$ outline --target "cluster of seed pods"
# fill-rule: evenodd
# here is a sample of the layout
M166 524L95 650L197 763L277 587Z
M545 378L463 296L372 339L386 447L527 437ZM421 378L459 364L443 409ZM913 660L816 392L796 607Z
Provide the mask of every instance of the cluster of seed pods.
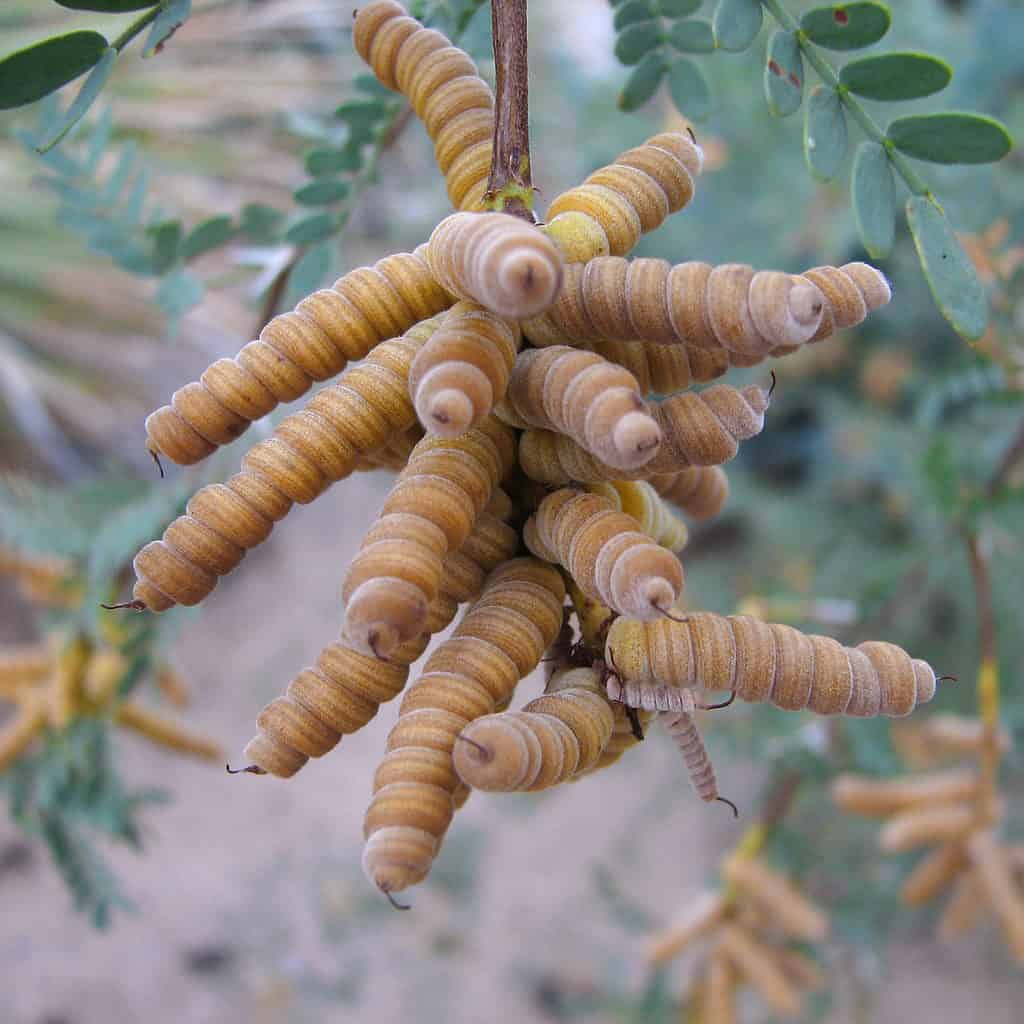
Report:
M690 387L824 338L889 300L885 278L863 263L791 274L625 258L640 237L691 202L704 157L690 132L661 132L553 200L543 225L485 209L494 98L467 55L411 18L395 0L369 0L356 14L353 43L384 85L405 95L428 129L456 211L417 249L351 272L276 319L233 360L220 360L146 421L151 452L188 465L239 435L252 420L336 376L244 457L240 473L199 491L174 523L135 557L134 607L153 611L199 602L289 511L356 471L387 468L399 473L344 579L341 635L258 716L259 733L245 750L252 771L288 777L365 724L406 686L411 667L466 605L452 636L430 653L390 735L366 820L366 872L388 894L424 879L455 811L473 789L540 789L606 768L639 742L644 724L658 713L680 747L700 796L713 800L717 789L686 698L657 702L642 688L733 689L739 698L828 713L903 714L935 690L931 670L886 643L850 649L777 626L698 615L679 623L686 523L716 515L729 495L723 465L764 426L771 391L761 385ZM562 652L545 694L518 711L507 710L517 683L535 668L561 633ZM580 638L564 642L566 584L573 598Z

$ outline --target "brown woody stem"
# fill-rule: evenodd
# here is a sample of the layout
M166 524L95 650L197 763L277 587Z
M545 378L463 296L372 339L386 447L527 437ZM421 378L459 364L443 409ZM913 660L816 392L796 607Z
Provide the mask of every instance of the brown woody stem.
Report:
M485 200L488 207L521 217L533 223L535 219L532 212L533 191L531 180L528 113L528 85L527 0L491 0L493 49L496 69L496 115L490 172Z

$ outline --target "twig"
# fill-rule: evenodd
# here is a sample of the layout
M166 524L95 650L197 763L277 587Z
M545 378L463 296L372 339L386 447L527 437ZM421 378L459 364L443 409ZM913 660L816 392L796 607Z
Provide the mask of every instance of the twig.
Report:
M1008 446L1004 452L990 480L985 492L987 497L992 498L1006 482L1009 476L1024 456L1024 420L1022 420Z
M496 102L492 157L486 199L491 208L521 217L533 223L528 111L528 85L527 0L493 0L491 7L493 46L496 70Z

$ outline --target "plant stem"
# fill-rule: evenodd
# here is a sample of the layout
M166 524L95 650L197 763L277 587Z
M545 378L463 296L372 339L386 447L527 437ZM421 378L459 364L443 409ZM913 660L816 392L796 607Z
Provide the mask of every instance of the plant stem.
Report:
M884 133L860 103L840 81L836 71L802 30L793 15L777 0L762 0L763 5L783 28L795 34L798 45L809 63L827 85L835 90L843 104L868 138L883 147L890 162L912 193L927 198L937 205L935 198L927 184L886 137Z
M110 46L119 52L161 14L171 0L162 0L159 4L149 9L141 16L133 22L116 39Z
M491 0L493 47L496 70L496 105L491 167L488 181L487 198L489 207L533 221L528 115L527 0Z

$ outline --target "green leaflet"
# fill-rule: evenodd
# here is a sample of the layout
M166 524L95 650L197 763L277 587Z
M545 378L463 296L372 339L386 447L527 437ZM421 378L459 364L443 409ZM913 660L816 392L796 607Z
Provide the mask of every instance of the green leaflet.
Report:
M633 111L645 104L654 94L660 85L667 69L666 61L660 52L655 51L644 57L631 73L618 98L618 107L624 111Z
M98 96L112 72L118 53L112 46L106 50L100 60L89 74L75 98L66 111L40 140L37 146L38 152L45 152L59 143L87 112Z
M915 115L897 119L890 123L886 133L887 137L897 149L911 157L932 162L947 164L984 164L1000 160L1011 150L1013 141L1005 127L993 118L971 113L947 112L925 115Z
M618 35L615 46L615 54L618 60L625 65L630 66L637 64L651 51L664 42L663 32L659 24L653 21L648 21L630 25Z
M48 39L11 54L0 60L0 109L11 109L36 101L60 88L99 63L108 49L108 42L100 33L89 31L78 31Z
M70 9L114 13L123 13L152 7L157 5L161 0L54 0L60 5Z
M802 57L795 33L779 30L773 33L769 41L763 81L768 106L771 113L778 117L788 116L798 110L802 101L804 78Z
M805 158L812 175L822 181L829 181L838 173L846 153L847 133L844 109L836 90L818 84L811 92L806 107L804 129L804 148Z
M613 26L617 33L632 24L651 20L655 15L651 5L647 0L629 0L617 8L613 20Z
M683 115L697 121L705 119L712 110L712 96L710 87L700 67L690 58L683 57L676 60L669 71L669 92L675 106Z
M322 240L332 234L335 229L334 219L330 214L322 212L304 218L291 225L285 233L285 240L293 244L306 244Z
M186 261L198 256L205 252L223 245L235 236L236 230L232 223L231 217L226 215L219 215L208 219L197 225L184 240L181 246L181 258Z
M858 148L854 162L851 183L851 195L854 214L861 240L869 255L874 258L884 258L893 245L895 227L894 186L891 167L884 147L871 141L863 141Z
M985 293L974 268L955 235L943 211L931 200L922 196L911 196L906 203L907 218L921 265L935 301L943 315L958 333L969 340L976 340L984 334L988 320L988 305Z
M719 0L713 16L713 30L718 47L729 52L740 52L747 49L754 41L760 29L763 18L763 11L760 0Z
M684 19L674 23L669 31L668 40L674 48L682 52L705 53L713 52L716 44L711 23L704 19Z
M349 191L349 186L346 182L335 179L326 179L312 182L295 191L293 195L296 201L302 205L308 205L312 206L325 205L336 202L348 195Z
M921 98L942 90L952 78L952 69L947 63L932 55L923 53L901 52L861 58L847 63L841 70L839 76L841 84L855 94L870 99L885 101L897 101Z
M700 8L702 0L658 0L658 13L667 18L673 19L686 17L695 12Z
M856 2L819 7L805 13L801 19L801 28L812 42L827 48L840 51L864 48L880 40L888 31L891 21L890 11L885 4L876 2Z
M153 55L189 17L191 13L191 0L170 0L168 6L164 8L154 20L150 29L143 51L143 56L148 57Z

